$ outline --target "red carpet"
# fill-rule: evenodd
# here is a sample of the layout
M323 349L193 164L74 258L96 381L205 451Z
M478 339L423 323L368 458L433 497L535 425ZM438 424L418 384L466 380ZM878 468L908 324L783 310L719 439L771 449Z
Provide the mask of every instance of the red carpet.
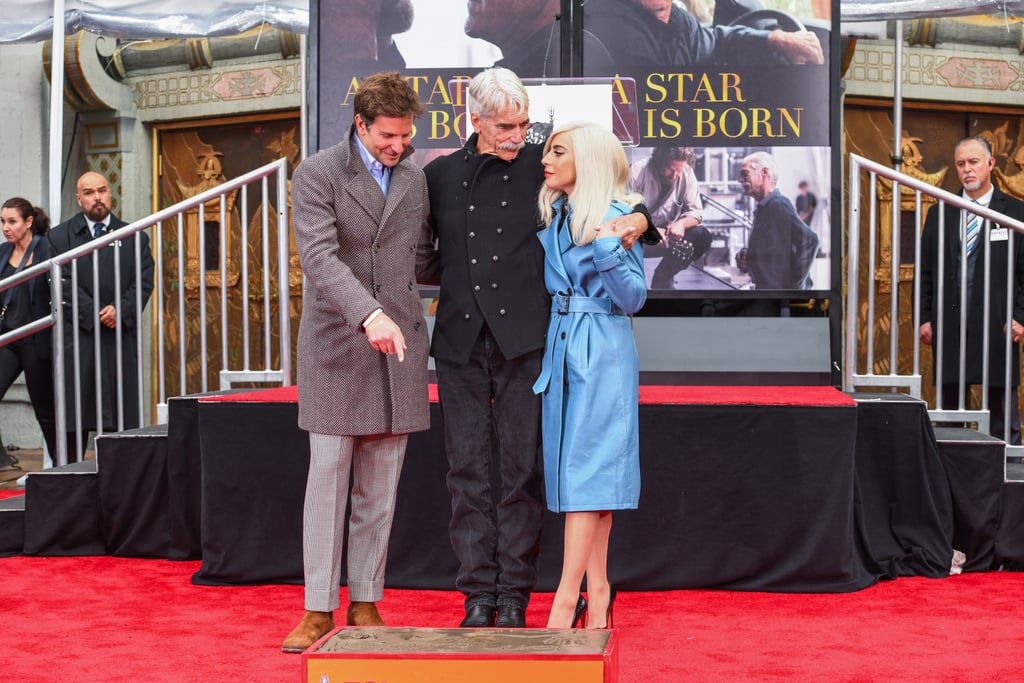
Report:
M0 500L2 500L22 495L24 495L24 489L2 489L0 492Z
M787 405L810 406L856 406L854 399L832 387L820 386L674 386L646 385L640 387L639 404L710 405ZM297 387L293 385L248 392L242 392L201 398L200 402L267 402L292 403L297 401ZM430 384L429 389L429 399L434 402L438 401L436 384Z
M1020 609L1024 573L967 574L940 580L906 577L855 593L824 595L685 591L620 594L614 615L620 635L620 667L630 681L943 681L1020 680L1024 675L1024 620ZM133 681L164 683L223 681L271 683L301 681L301 658L279 652L280 643L302 613L301 586L199 587L188 582L199 563L93 557L63 558L15 557L0 559L0 610L5 638L0 681L114 683ZM392 626L454 626L461 615L461 596L453 592L388 590L380 611ZM538 594L528 611L528 626L543 627L552 594Z

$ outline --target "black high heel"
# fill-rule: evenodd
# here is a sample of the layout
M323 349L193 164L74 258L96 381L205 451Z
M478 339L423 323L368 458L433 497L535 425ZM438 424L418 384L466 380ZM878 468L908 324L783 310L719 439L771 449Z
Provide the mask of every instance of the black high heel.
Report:
M584 627L584 619L587 613L588 604L586 599L582 594L579 595L577 603L573 613L573 618L571 624L571 628L580 628Z

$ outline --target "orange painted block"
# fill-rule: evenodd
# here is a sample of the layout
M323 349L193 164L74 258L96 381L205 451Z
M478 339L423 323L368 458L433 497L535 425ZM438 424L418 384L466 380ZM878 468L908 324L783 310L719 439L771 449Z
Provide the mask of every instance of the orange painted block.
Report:
M526 629L346 628L331 632L303 654L303 682L308 683L456 683L612 683L618 680L615 631Z

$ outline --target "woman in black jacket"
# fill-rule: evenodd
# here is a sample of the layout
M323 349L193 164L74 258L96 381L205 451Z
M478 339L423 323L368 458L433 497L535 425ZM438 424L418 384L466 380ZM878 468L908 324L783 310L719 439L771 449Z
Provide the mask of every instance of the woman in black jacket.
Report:
M51 332L49 328L0 347L0 400L23 370L27 389L51 458L56 456L54 383L51 359ZM17 196L5 201L0 209L0 223L5 241L0 244L0 279L5 279L15 274L18 270L49 259L50 244L46 234L49 228L49 219L42 209ZM0 333L7 332L49 314L51 307L48 279L44 273L0 293Z

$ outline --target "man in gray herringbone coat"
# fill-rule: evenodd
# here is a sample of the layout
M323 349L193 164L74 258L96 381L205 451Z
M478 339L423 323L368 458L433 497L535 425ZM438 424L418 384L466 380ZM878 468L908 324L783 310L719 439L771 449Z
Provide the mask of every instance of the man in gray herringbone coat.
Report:
M375 604L383 596L384 570L399 477L409 433L429 428L427 380L428 335L415 278L416 251L429 236L423 229L428 196L423 173L408 160L413 119L424 111L416 94L397 73L371 75L362 82L354 99L354 123L343 142L306 160L295 170L292 186L296 242L306 280L297 351L299 426L310 432L310 466L304 505L303 544L306 613L281 647L288 652L302 652L334 627L333 612L338 606L343 534L350 473L355 472L347 558L348 626L384 625Z

